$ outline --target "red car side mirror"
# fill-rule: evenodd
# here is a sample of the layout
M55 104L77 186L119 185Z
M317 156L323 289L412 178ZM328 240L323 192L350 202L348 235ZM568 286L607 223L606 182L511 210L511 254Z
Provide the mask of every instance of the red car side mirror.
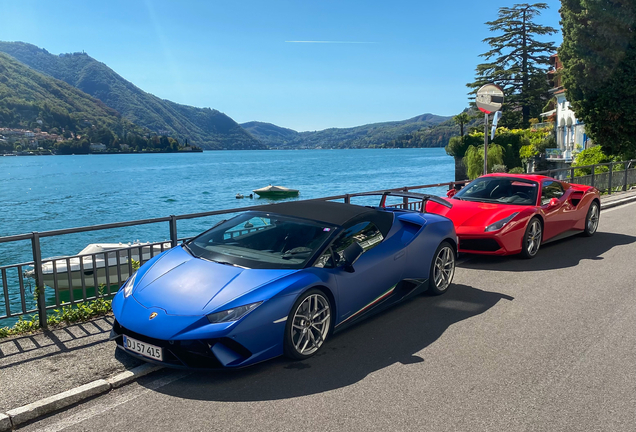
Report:
M558 205L559 201L557 198L552 198L549 203L549 207L554 207Z

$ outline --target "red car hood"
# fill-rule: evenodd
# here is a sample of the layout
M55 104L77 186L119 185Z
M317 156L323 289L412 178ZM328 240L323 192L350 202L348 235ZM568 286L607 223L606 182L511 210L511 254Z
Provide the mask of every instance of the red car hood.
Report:
M522 211L528 209L529 206L524 206L501 204L488 203L469 201L464 201L456 199L445 199L454 206L450 209L431 201L427 202L426 211L444 216L452 220L456 228L467 227L485 227L491 224L507 217L513 213Z

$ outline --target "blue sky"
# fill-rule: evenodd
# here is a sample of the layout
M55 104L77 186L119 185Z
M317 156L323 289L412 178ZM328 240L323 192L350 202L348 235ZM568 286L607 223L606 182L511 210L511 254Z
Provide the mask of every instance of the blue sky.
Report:
M432 1L340 1L322 0L282 1L272 0L216 1L110 0L106 1L28 0L0 0L0 40L29 42L56 54L83 50L142 89L163 98L190 105L219 109L239 122L254 120L268 122L301 131L353 126L375 122L406 119L427 112L452 116L467 106L466 83L472 81L479 54L488 50L482 39L490 35L484 22L495 19L499 7L512 5L518 2ZM559 28L559 0L547 0L550 7L537 21ZM292 41L362 42L356 43L301 43ZM554 39L559 45L562 36L556 35Z

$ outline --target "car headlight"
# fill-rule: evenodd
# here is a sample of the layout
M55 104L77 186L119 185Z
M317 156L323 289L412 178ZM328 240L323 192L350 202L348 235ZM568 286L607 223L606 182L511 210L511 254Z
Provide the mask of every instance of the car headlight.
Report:
M485 228L485 232L487 232L496 231L501 229L515 217L515 216L519 214L519 212L515 212L507 217L496 222L490 225Z
M221 323L234 321L238 320L254 309L259 306L263 302L254 303L218 312L213 313L207 316L210 323Z
M121 288L124 292L124 297L129 297L132 293L137 273L136 271L127 281Z

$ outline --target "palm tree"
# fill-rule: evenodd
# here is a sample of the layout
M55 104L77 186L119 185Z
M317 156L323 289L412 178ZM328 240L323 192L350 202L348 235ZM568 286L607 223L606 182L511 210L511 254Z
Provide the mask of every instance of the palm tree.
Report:
M471 119L471 118L468 113L464 112L461 113L453 117L453 121L460 127L460 134L462 138L464 135L464 127Z

